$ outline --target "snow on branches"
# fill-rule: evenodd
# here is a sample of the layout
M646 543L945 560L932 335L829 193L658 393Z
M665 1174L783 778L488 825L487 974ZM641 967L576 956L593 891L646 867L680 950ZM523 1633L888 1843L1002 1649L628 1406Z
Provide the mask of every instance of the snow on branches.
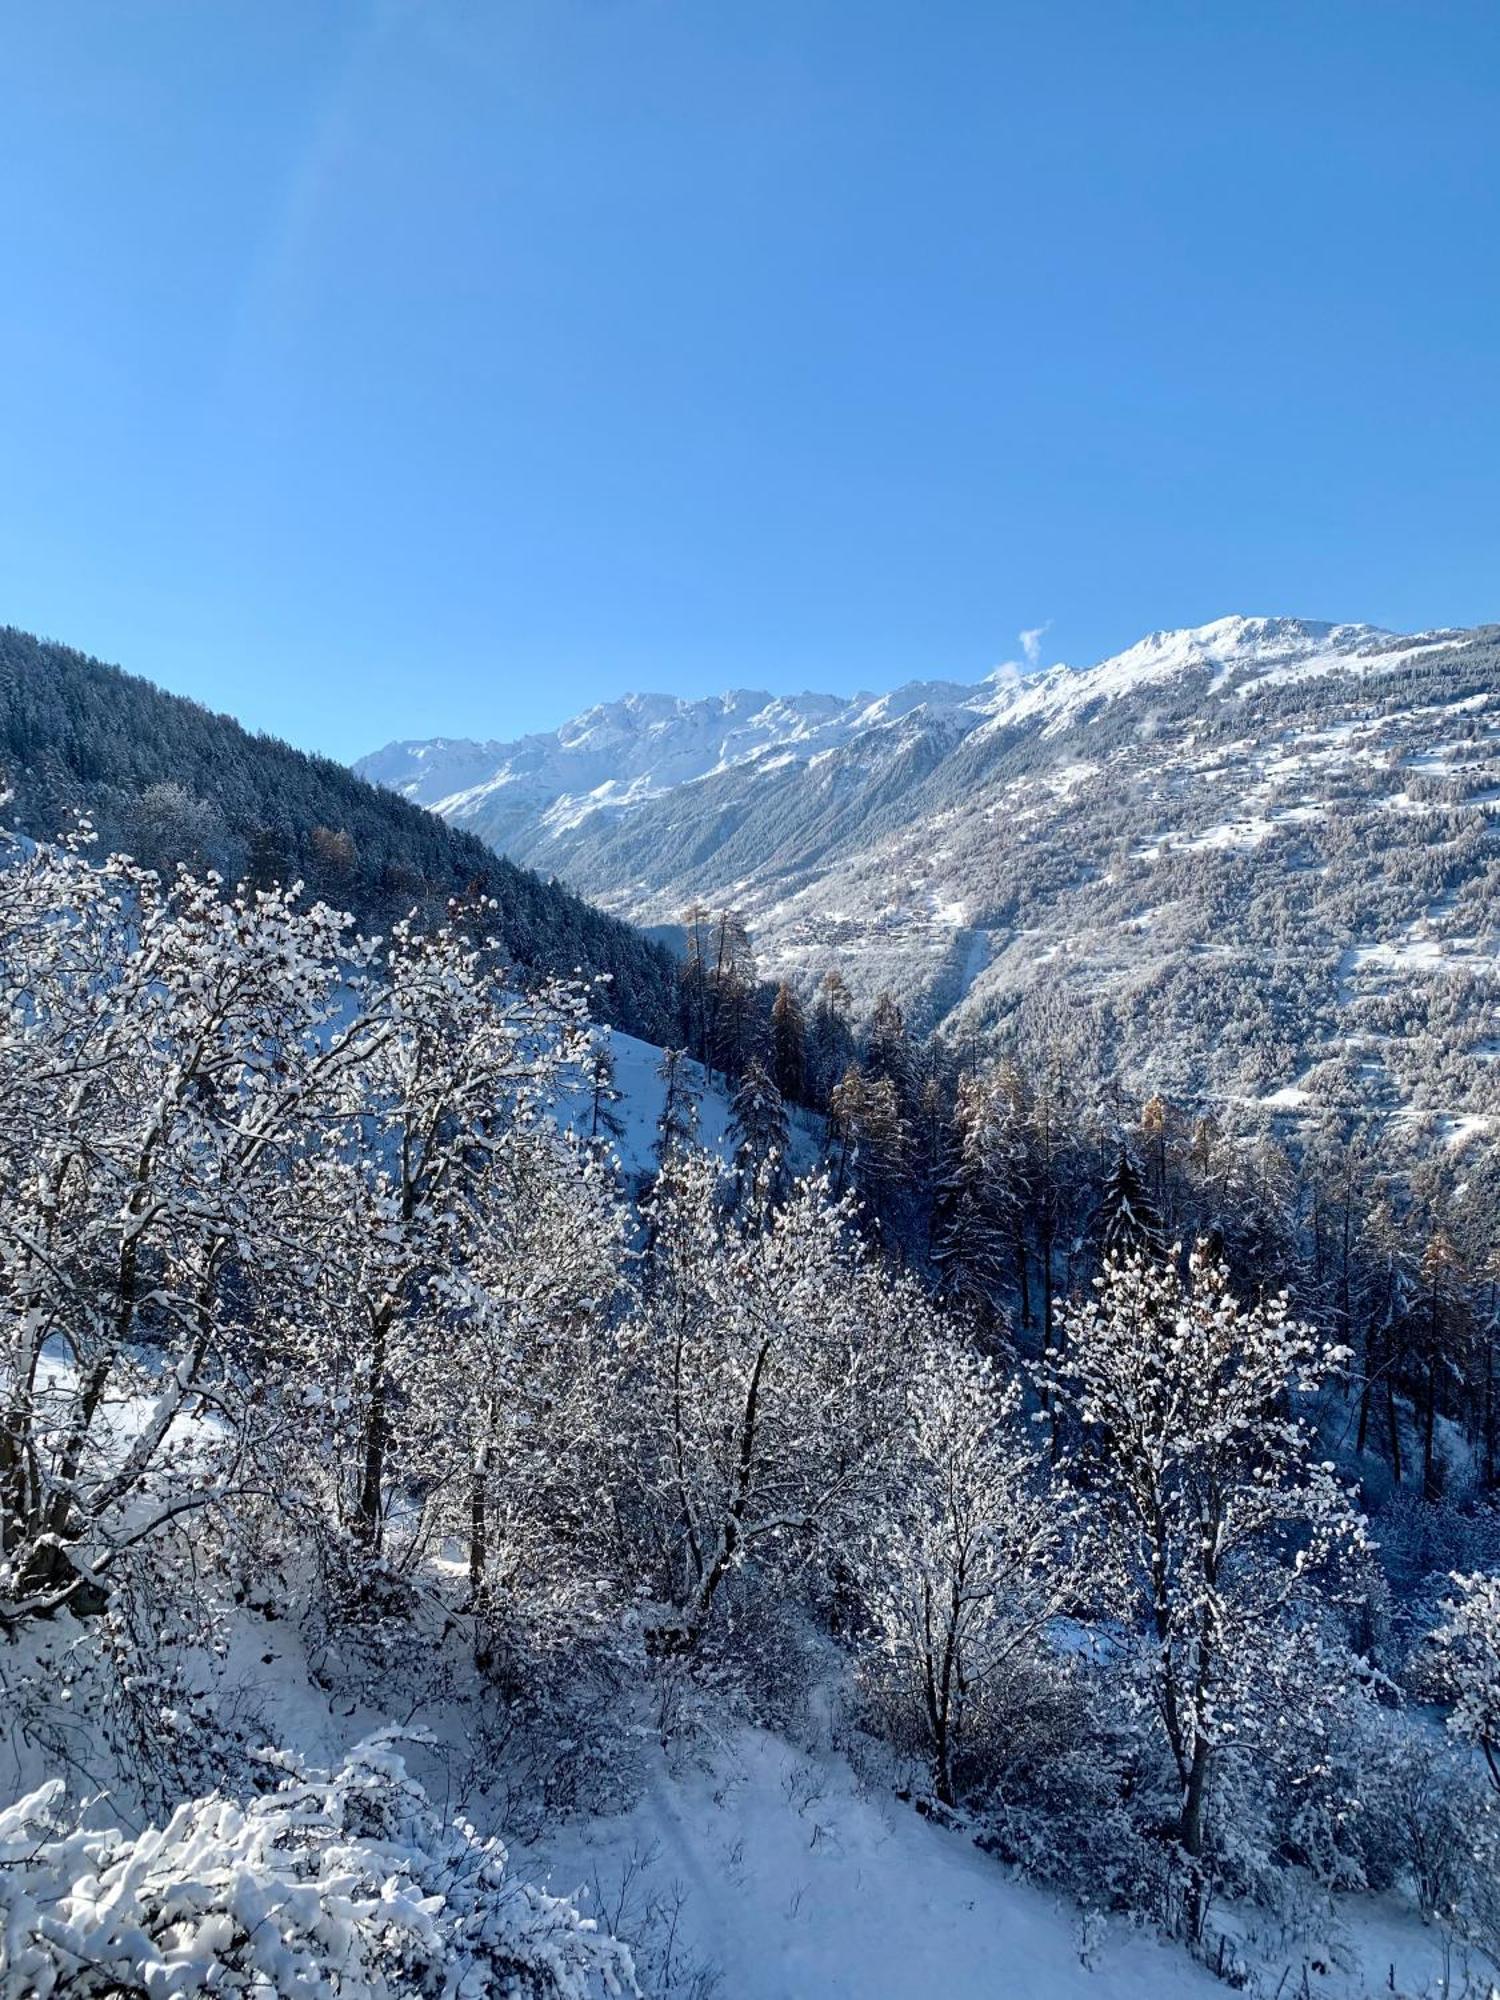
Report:
M1432 1638L1444 1654L1454 1696L1447 1729L1460 1740L1481 1750L1492 1785L1500 1792L1500 1576L1476 1573L1452 1576L1457 1595L1445 1605L1445 1621Z
M242 1804L216 1793L181 1803L164 1825L134 1836L85 1828L60 1816L62 1782L54 1780L0 1813L0 2000L103 2000L103 1996L243 1994L385 2000L513 1994L540 2000L586 2000L638 1992L629 1952L580 1915L573 1904L511 1879L504 1846L461 1823L445 1824L405 1769L390 1731L359 1744L336 1772L290 1774L275 1789Z
M1234 1299L1221 1264L1200 1245L1184 1278L1173 1264L1133 1257L1109 1264L1090 1296L1061 1315L1063 1349L1053 1379L1082 1429L1080 1476L1118 1561L1116 1607L1138 1642L1144 1680L1171 1752L1180 1786L1179 1839L1191 1856L1203 1849L1210 1773L1217 1752L1258 1725L1271 1724L1308 1624L1336 1582L1340 1565L1363 1549L1363 1526L1331 1463L1316 1458L1313 1429L1298 1409L1345 1354L1319 1347L1310 1330L1293 1320L1284 1296L1251 1305Z

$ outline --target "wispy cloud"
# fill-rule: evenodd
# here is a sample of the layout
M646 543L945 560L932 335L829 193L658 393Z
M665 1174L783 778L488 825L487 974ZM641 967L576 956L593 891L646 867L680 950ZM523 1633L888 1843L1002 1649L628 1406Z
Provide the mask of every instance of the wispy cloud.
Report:
M1041 644L1053 621L1049 619L1036 627L1022 630L1018 635L1025 664L1028 670L1035 670L1041 663Z
M993 670L990 679L998 684L1010 685L1040 668L1042 642L1052 623L1050 619L1035 627L1023 630L1017 635L1021 653L1021 659L1007 659Z

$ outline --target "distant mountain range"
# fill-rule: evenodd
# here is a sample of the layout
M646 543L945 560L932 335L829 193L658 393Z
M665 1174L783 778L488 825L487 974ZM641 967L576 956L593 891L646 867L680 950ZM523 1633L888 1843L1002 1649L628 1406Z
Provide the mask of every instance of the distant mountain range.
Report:
M1497 1108L1496 950L1500 942L1500 629L1395 635L1367 625L1232 616L1191 630L1160 632L1093 666L910 684L885 695L783 697L743 690L697 700L638 694L591 709L553 733L484 744L439 739L390 745L359 763L360 772L641 924L671 923L690 900L736 903L750 919L763 971L788 973L807 987L837 965L864 1004L888 986L918 1022L956 1035L998 1029L1072 1036L1085 1058L1139 1086L1349 1115L1429 1113L1457 1136Z

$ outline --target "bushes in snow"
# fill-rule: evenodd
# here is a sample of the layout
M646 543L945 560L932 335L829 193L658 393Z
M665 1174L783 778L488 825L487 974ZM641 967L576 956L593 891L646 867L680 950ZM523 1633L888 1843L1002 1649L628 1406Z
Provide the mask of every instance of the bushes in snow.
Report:
M290 1774L275 1789L242 1803L214 1794L182 1803L164 1825L133 1836L76 1825L60 1815L60 1780L0 1811L0 1993L7 2000L94 2000L243 1993L288 2000L323 1995L348 2000L481 2000L482 1996L575 2000L637 1991L628 1951L598 1933L573 1905L511 1879L502 1843L441 1820L385 1735L366 1740L333 1774Z
M0 1626L26 1642L0 1661L22 1735L63 1761L73 1716L162 1828L135 1839L63 1825L56 1786L8 1811L0 1881L17 1992L199 1991L210 1962L242 1989L569 1994L630 1973L566 1908L509 1887L498 1847L440 1823L384 1745L238 1806L262 1732L247 1707L218 1738L204 1738L229 1613L292 1626L319 1683L389 1713L468 1688L479 1764L545 1736L557 1776L532 1786L534 1810L707 1710L782 1720L817 1671L858 1673L865 1719L989 1845L1040 1875L1196 1927L1215 1888L1271 1896L1291 1864L1330 1884L1388 1884L1411 1862L1423 1907L1491 1936L1475 1851L1491 1858L1496 1807L1454 1754L1435 1759L1376 1713L1395 1693L1358 1655L1384 1628L1359 1517L1317 1440L1311 1411L1347 1355L1294 1318L1281 1293L1235 1288L1229 1272L1288 1261L1284 1160L1270 1148L1238 1160L1200 1125L1195 1169L1237 1218L1184 1263L1162 1251L1154 1218L1172 1211L1172 1119L1154 1110L1142 1167L1116 1149L1111 1201L1091 1234L1063 1062L1054 1046L1041 1088L1012 1074L966 1085L952 1145L896 1009L883 1014L877 1072L838 1087L908 1099L885 1210L910 1221L926 1176L939 1225L900 1275L868 1246L853 1194L783 1180L775 1085L752 1064L737 1107L738 1173L697 1150L684 1104L664 1124L657 1182L639 1213L625 1204L601 1144L573 1144L546 1114L558 1087L593 1062L576 991L518 995L485 938L486 911L360 944L329 910L85 859L83 849L17 851L0 875ZM1463 1744L1500 1756L1497 1587L1480 1532L1428 1656ZM1093 1290L1065 1305L1067 1267L1089 1241L1117 1250ZM1449 1514L1423 1502L1411 1566L1449 1544ZM844 1124L850 1163L871 1145L869 1120ZM1007 1341L1039 1328L1030 1380Z

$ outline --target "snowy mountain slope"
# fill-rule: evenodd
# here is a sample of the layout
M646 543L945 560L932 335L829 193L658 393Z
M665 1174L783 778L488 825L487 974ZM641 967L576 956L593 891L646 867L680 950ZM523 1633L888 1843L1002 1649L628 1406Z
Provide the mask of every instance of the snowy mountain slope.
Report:
M639 922L669 924L691 898L738 904L750 920L763 971L812 984L837 965L864 1004L889 986L919 1021L967 1033L1009 1022L1043 990L1068 1002L1093 1056L1143 1088L1261 1100L1291 1091L1321 1106L1471 1119L1498 1111L1495 900L1500 878L1500 650L1494 630L1397 636L1363 625L1239 617L1152 636L1094 667L1002 672L975 686L922 683L882 700L623 704L580 720L577 733L619 757L620 710L651 715L630 737L634 761L581 768L575 790L544 796L563 777L555 760L524 812L511 758L489 784L438 799L442 812ZM389 751L366 765L389 782L404 767Z
M359 762L358 773L479 833L501 848L568 834L596 814L614 816L705 777L748 764L765 771L810 758L848 740L863 729L888 725L913 712L965 708L977 692L951 682L917 683L879 698L864 693L846 698L811 693L779 698L762 691L738 690L696 701L644 693L594 707L554 731L503 744L444 740L392 744Z
M611 1108L621 1129L610 1148L627 1180L639 1180L656 1172L657 1123L664 1107L666 1085L659 1072L664 1050L616 1030L601 1029L613 1059L617 1100ZM698 1097L697 1135L701 1143L727 1164L733 1160L731 1096L717 1075L711 1083L698 1063L686 1063L687 1076ZM822 1119L794 1105L789 1107L790 1165L798 1174L815 1169L823 1142ZM592 1106L587 1092L573 1091L558 1109L561 1120L582 1138L589 1135Z
M1205 666L1225 674L1317 674L1356 658L1387 658L1401 643L1368 626L1336 626L1291 620L1227 618L1201 628L1154 635L1091 668L1058 667L1025 677L1011 666L972 686L943 680L911 682L883 696L774 695L742 689L697 700L638 693L592 708L557 729L510 742L435 739L391 744L359 761L358 773L468 826L499 845L501 830L522 845L574 831L594 814L618 815L676 789L748 764L763 772L813 762L862 736L910 722L922 729L951 718L959 733L1038 720L1053 734L1091 703L1113 701Z

